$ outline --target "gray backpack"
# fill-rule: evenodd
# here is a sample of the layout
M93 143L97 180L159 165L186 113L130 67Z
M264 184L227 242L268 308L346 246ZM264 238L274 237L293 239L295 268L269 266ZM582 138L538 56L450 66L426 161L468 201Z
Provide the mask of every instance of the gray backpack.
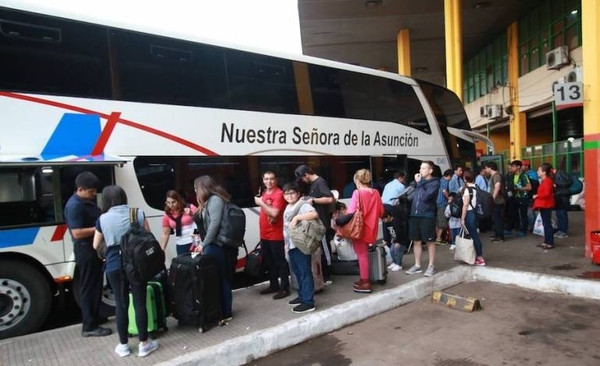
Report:
M326 231L325 227L319 218L311 220L302 220L297 223L295 227L289 229L289 235L294 245L303 253L307 255L310 255L316 251L321 244ZM292 218L297 215L304 202L298 202L297 206L294 210L291 216Z

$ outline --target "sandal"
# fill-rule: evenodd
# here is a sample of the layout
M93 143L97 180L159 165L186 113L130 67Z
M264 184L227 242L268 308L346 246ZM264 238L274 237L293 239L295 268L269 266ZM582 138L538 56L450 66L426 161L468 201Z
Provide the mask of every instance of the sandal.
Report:
M544 243L539 243L535 246L538 247L542 247L546 244Z
M542 248L547 250L548 249L554 249L554 245L545 244L545 243L541 245L541 249Z

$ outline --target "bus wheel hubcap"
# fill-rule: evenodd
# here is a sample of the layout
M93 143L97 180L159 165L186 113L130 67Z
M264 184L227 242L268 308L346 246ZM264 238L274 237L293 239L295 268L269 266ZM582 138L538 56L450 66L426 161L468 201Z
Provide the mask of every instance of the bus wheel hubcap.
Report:
M16 281L8 279L0 279L0 330L13 326L20 321L29 309L30 303L30 298L29 293L25 287L20 283Z

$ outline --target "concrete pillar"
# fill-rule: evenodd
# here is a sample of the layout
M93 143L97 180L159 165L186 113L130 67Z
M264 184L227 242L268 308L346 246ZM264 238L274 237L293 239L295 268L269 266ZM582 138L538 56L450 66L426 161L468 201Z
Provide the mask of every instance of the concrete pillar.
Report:
M411 76L411 70L410 47L410 33L409 29L401 29L397 35L397 44L398 66L398 74L407 76Z
M462 102L463 99L463 68L462 39L462 25L461 0L444 0L445 26L446 71L446 87L454 92Z
M600 230L600 171L599 167L600 157L600 93L598 89L600 85L600 73L597 66L600 65L600 12L600 3L596 0L581 0L582 24L583 62L585 69L583 74L584 96L584 155L585 177L585 235L586 249L585 253L586 257L591 257L591 248L589 236L589 232L593 230Z

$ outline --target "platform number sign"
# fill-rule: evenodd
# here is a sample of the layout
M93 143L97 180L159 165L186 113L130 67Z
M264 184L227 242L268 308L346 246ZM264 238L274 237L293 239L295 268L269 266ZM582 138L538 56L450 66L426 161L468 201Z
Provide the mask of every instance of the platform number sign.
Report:
M558 110L579 106L583 106L583 84L580 82L569 82L567 83L558 83L554 84L553 88L554 98L557 111Z

